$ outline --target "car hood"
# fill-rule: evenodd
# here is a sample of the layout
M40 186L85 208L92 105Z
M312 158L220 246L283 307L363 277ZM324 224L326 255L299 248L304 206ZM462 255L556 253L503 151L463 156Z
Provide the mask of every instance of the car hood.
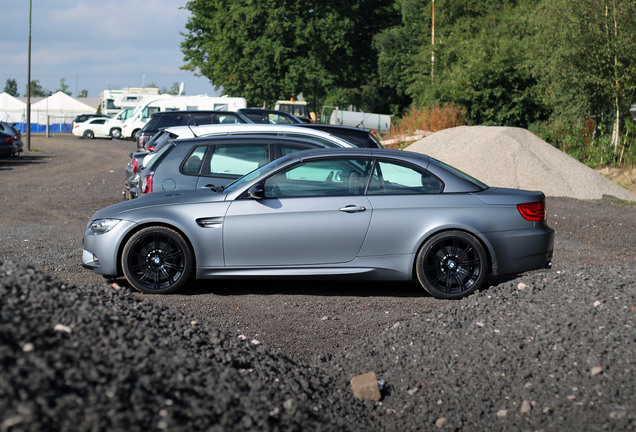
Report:
M146 208L165 206L173 206L183 204L210 202L218 202L226 200L226 194L214 192L210 190L197 190L193 191L157 192L144 195L136 199L119 203L105 208L98 211L92 216L91 220L106 218L117 218L126 219L126 214L130 212Z

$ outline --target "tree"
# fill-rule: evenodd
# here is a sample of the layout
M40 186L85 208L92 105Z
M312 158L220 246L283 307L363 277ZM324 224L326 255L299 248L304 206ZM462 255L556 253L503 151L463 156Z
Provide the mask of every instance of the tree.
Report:
M175 81L169 89L165 88L167 87L162 87L160 91L161 94L163 94L178 95L179 93L180 87L180 83ZM185 92L181 94L185 96Z
M31 97L45 97L47 96L49 92L40 85L39 80L32 80L30 84L31 93L30 94ZM28 94L29 90L29 86L27 84L26 89L27 89L26 93Z
M59 87L55 92L61 92L70 96L73 94L68 90L69 88L69 86L65 84L66 78L65 79L64 77L60 79L60 83Z
M453 103L465 107L471 122L478 124L526 127L547 115L536 90L537 82L528 66L527 43L528 34L524 32L524 5L537 1L466 0L461 2L438 2L435 12L435 45L432 44L432 3L418 0L402 0L402 21L400 25L386 30L377 36L375 43L379 53L379 71L382 81L392 86L397 93L409 98L418 106L428 106L440 103Z
M78 95L79 98L87 98L88 96L88 90L84 89L82 91L81 89Z
M192 15L186 25L187 32L181 46L186 63L182 69L195 71L209 79L217 88L222 87L229 95L246 97L252 105L271 104L278 99L287 99L302 93L307 99L320 100L331 90L339 88L357 88L376 78L376 56L372 46L372 38L380 29L393 24L398 15L393 12L393 0L370 0L323 2L308 0L250 0L224 1L192 0L185 5Z
M621 127L628 115L629 106L636 98L636 18L636 3L632 1L610 0L544 0L537 10L535 24L537 31L534 49L537 58L535 73L540 79L546 102L564 123L574 122L580 124L592 117L612 131L612 146L616 152L620 143Z
M19 96L17 84L17 81L14 79L8 78L10 79L7 79L5 84L4 91L5 92L14 97L18 97Z

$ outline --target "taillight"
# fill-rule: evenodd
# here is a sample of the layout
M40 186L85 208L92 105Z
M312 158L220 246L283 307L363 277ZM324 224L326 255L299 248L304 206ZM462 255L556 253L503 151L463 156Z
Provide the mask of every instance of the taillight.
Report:
M152 191L153 178L153 174L145 175L142 181L142 193L151 193Z
M5 140L5 142L11 144L13 142L13 138L11 137L7 137Z
M543 202L535 202L533 203L525 203L517 205L518 210L524 219L531 221L542 221L546 220L546 216L545 205Z
M149 146L144 149L147 151L152 152L154 150L154 146Z
M133 158L132 164L133 166L133 175L136 174L138 168L138 164L137 160Z

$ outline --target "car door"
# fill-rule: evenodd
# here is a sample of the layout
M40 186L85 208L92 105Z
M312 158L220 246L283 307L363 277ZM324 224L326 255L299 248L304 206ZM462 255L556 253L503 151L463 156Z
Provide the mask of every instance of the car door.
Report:
M238 267L251 266L275 266L322 265L349 262L356 258L364 241L371 218L372 210L369 201L364 195L364 187L369 175L370 160L337 158L325 160L301 162L269 177L263 183L265 198L259 200L247 198L234 201L230 206L224 220L224 249L226 266Z

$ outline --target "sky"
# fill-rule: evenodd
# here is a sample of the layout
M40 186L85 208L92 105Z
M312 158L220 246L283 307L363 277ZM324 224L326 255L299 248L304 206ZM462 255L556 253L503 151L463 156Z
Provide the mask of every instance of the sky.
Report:
M64 78L69 91L76 97L81 90L88 90L88 97L97 98L103 90L147 86L152 83L169 89L175 82L184 83L185 93L189 95L204 94L219 95L206 77L197 77L194 72L179 70L185 63L180 48L189 12L183 9L187 0L32 0L31 37L31 80L37 80L45 90L54 91L60 89L60 80ZM26 97L28 66L29 1L0 0L2 15L2 31L0 35L0 93L4 89L7 79L17 80L19 96Z

